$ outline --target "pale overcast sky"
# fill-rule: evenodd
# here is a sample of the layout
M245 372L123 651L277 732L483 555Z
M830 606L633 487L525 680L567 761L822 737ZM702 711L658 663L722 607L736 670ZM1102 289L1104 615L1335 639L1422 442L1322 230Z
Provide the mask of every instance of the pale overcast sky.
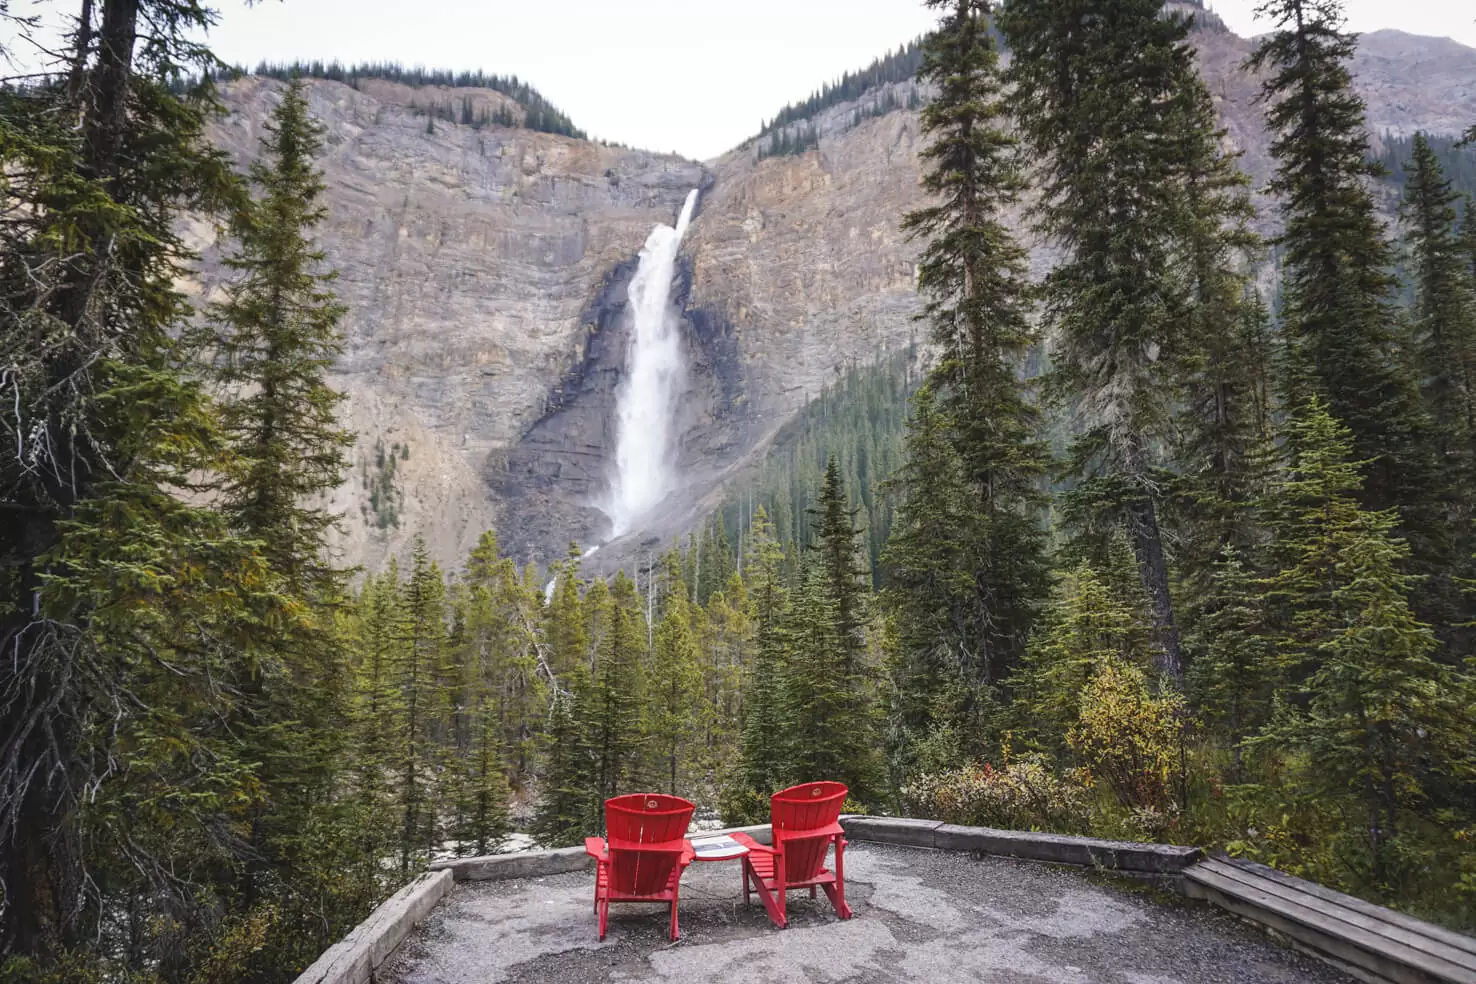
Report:
M261 59L390 60L409 65L515 74L530 82L591 135L657 151L673 150L701 160L716 156L756 132L761 121L835 77L926 31L936 17L917 0L402 0L217 0L221 19L211 38L217 53L227 61L252 66ZM1470 0L1345 0L1351 29L1364 32L1385 28L1455 38L1476 48L1476 9ZM1265 29L1252 18L1260 0L1212 0L1212 6L1239 34L1250 35ZM74 3L44 3L51 10L72 10ZM12 12L21 13L30 0L11 0Z

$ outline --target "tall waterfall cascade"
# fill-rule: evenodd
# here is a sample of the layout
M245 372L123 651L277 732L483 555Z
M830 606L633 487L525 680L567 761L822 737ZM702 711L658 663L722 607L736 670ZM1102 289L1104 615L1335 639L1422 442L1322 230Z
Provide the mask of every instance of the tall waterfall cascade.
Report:
M675 226L657 225L645 243L628 294L632 331L624 381L617 395L617 423L616 468L606 512L612 522L612 538L623 535L673 491L675 483L672 418L686 379L679 327L680 315L672 305L670 295L678 250L698 200L699 190L689 192Z

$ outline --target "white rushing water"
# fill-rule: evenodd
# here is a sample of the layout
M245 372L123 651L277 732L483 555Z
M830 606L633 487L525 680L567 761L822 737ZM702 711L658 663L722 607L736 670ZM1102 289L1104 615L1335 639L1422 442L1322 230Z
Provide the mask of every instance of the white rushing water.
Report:
M679 315L669 302L677 252L699 196L697 189L688 194L676 226L657 225L641 250L639 264L628 290L632 329L625 380L617 396L618 425L615 473L607 512L612 523L612 539L629 531L634 523L660 503L673 489L671 418L685 378L679 330Z

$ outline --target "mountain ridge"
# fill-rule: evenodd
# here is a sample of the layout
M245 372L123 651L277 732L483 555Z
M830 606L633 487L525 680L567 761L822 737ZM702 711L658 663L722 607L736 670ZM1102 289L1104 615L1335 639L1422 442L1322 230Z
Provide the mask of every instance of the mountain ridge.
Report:
M618 566L687 529L722 499L722 486L762 458L774 434L846 367L871 363L915 340L914 248L899 232L900 216L920 202L918 152L923 144L916 111L907 108L910 81L891 82L899 109L861 118L877 88L823 110L816 124L818 147L797 156L758 158L753 140L705 163L500 125L470 127L416 115L414 89L385 85L372 92L318 79L308 84L312 113L328 127L324 158L329 216L319 239L340 275L346 347L333 381L348 393L347 424L360 433L352 475L332 501L346 515L339 545L345 560L373 569L404 553L418 531L442 563L456 564L483 529L493 525L518 560L546 563L564 556L569 541L599 542L605 523L596 506L614 442L613 409L625 352L621 280L654 224L672 222L688 189L703 187L703 198L683 249L676 297L683 310L690 370L674 454L690 481L688 494L659 511L661 521L590 558L591 566ZM1369 133L1458 132L1476 118L1476 51L1456 42L1385 31L1365 35L1352 67L1369 109ZM1229 33L1201 31L1193 37L1229 139L1259 188L1271 171L1254 79L1240 71L1252 42ZM229 114L213 127L213 139L245 166L282 84L248 76L221 88ZM196 296L212 297L224 276L210 228L193 229L206 257ZM1037 274L1050 264L1050 245L1027 240ZM375 448L409 447L388 476Z

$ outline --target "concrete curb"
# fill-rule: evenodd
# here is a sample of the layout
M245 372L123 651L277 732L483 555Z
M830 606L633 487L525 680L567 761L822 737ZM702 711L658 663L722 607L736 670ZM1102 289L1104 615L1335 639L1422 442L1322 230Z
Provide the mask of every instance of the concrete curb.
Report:
M490 881L540 877L585 870L592 866L593 862L582 846L541 851L531 851L456 859L435 863L429 866L430 871L449 871L456 882L471 881ZM705 837L744 832L761 843L772 843L769 824L702 832L699 836Z
M339 942L327 950L295 980L295 984L367 984L378 969L418 922L422 921L442 898L451 890L453 879L449 872L439 871L422 874L383 903Z
M972 851L1004 857L1102 869L1136 875L1177 876L1202 858L1204 853L1196 847L1105 840L1093 838L954 825L928 820L858 816L847 816L840 820L850 839L954 851Z

